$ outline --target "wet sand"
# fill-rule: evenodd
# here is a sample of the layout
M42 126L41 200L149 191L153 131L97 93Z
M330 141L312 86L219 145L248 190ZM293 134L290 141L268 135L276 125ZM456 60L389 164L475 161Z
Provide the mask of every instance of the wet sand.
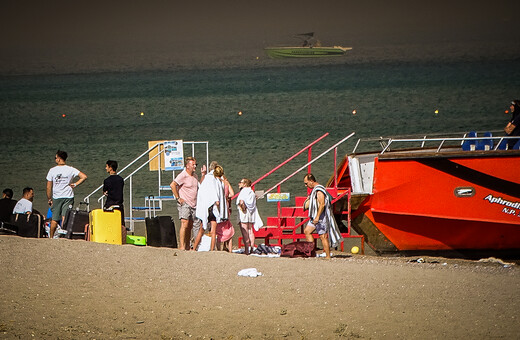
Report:
M330 260L319 258L265 258L220 252L210 253L184 252L176 249L98 244L76 240L26 239L14 236L0 236L1 285L0 306L0 339L281 339L487 339L491 338L514 339L520 334L519 270L517 265L508 266L495 261L483 262L425 257L423 263L412 262L416 258L388 258L335 252L335 257ZM236 276L240 269L255 267L264 275L254 278Z

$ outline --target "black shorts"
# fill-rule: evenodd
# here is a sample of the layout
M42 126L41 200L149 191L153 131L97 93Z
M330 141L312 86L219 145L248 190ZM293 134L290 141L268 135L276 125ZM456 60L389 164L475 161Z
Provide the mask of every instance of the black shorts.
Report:
M208 222L216 221L216 218L213 213L213 206L211 206L208 210Z

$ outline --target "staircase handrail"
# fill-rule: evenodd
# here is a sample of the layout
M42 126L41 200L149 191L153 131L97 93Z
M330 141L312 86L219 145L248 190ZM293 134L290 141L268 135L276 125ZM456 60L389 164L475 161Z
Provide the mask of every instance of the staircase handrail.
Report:
M344 138L316 157L312 160L308 162L290 175L269 189L264 192L263 195L264 196L268 193L282 184L310 165L332 150L350 138L356 133L352 131L352 133Z
M142 169L143 167L147 165L157 157L161 154L164 153L165 149L161 150L155 155L147 161L140 166L130 174L125 177L124 180L125 181L131 177L136 173Z
M302 153L320 141L324 138L330 134L328 132L323 135L314 141L309 144L305 147L287 159L259 178L253 182L251 186L253 187L258 183L276 171ZM239 194L240 193L236 193L232 198L232 200L236 198Z
M346 190L333 199L330 203L332 205L336 203L338 201L345 196L348 196L350 189ZM303 218L298 224L291 228L295 230L303 225L310 220L310 217L305 217L307 218ZM348 221L350 222L350 220ZM350 225L350 223L348 224Z
M126 176L123 180L125 182L136 173L142 169L143 167L147 165L165 151L163 148L162 150L158 151L158 153L151 158L136 169L130 174ZM102 196L97 200L99 201L104 198ZM121 173L124 169L120 172ZM126 169L128 166L125 168ZM103 186L102 184L101 187Z
M146 155L155 148L164 143L158 142L151 147L136 158L117 173L119 175L122 173L127 169L134 164L144 156ZM103 186L103 184L102 184L94 190L82 200L88 203L89 203L90 199L90 197L100 190ZM158 152L157 155L152 158L153 159L162 152ZM147 164L152 160L150 159L149 161L144 164ZM124 179L125 181L128 177Z

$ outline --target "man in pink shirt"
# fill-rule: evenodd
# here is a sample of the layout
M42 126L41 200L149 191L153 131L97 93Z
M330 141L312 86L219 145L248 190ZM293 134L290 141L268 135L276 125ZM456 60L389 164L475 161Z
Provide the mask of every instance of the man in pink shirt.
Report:
M181 221L181 226L179 232L179 249L184 250L190 250L191 231L192 231L194 223L201 224L195 216L197 195L198 191L199 181L196 172L196 159L192 157L187 157L185 161L185 169L174 179L170 185L173 194L177 202L179 217ZM202 177L204 177L206 173L206 166L203 164L201 171Z

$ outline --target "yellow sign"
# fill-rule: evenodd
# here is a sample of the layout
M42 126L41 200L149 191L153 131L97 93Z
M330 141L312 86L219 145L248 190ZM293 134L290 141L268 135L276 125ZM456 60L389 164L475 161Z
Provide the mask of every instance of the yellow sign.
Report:
M268 193L267 196L267 202L283 202L290 201L290 193Z
M163 153L159 156L158 156L149 163L149 170L152 171L157 171L159 168L159 160L160 162L160 166L161 170L165 170L165 160L164 153ZM155 155L156 157L157 153L163 151L164 147L162 143L166 141L150 141L148 142L148 146L149 150L151 148L158 143L161 143L156 147L149 152L149 159L152 159Z

